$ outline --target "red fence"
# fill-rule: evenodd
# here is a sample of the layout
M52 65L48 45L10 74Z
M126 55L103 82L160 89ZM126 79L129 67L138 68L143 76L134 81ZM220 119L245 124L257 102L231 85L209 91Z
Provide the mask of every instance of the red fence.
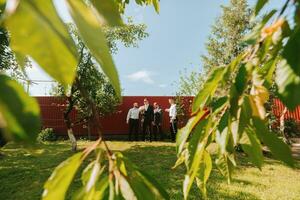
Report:
M141 106L143 103L143 99L146 97L138 96L124 96L122 100L122 104L117 108L117 112L107 116L101 119L100 123L103 133L107 135L124 135L128 133L128 126L126 123L126 118L128 110L131 108L133 103L138 102ZM53 128L57 134L62 135L66 135L67 130L63 119L63 106L57 106L64 104L64 99L60 98L52 97L36 97L39 103L41 108L42 124L44 128ZM154 102L158 102L163 110L169 107L168 100L171 96L149 96L145 98L147 98L151 104ZM276 117L280 117L284 109L284 106L280 100L276 99L273 106L273 111ZM285 115L285 119L292 118L300 122L300 106L293 111L288 111ZM86 124L82 124L74 127L74 133L77 135L83 135L87 136L88 132ZM183 97L182 100L185 110L189 109L192 101L193 97ZM169 128L169 122L168 113L164 113L163 124L163 128L164 132L167 132ZM74 121L76 118L76 111L71 112L71 117ZM179 126L183 126L186 120L181 118ZM92 126L91 133L93 135L97 135L94 128Z
M282 114L285 107L283 103L278 99L275 99L273 103L274 103L273 106L273 112L276 117L279 118ZM300 106L298 106L295 110L291 111L287 111L285 114L285 119L294 119L299 122L300 122Z
M107 135L124 135L128 133L128 126L126 123L126 118L128 110L131 108L133 103L138 101L139 105L143 105L143 99L146 97L138 96L124 96L122 100L122 104L118 107L116 112L101 119L100 123L103 133ZM53 128L57 134L62 135L66 135L67 130L63 118L63 114L64 106L58 106L64 104L64 99L60 98L52 97L36 97L40 105L41 111L42 122L43 128ZM151 104L157 101L163 110L169 107L168 98L169 100L170 96L149 96L145 98L147 98ZM74 133L77 135L87 135L88 133L86 124L82 124L74 127ZM163 115L163 131L168 131L169 127L169 122L168 113L164 112ZM184 107L188 110L192 101L192 97L183 97ZM76 118L76 111L71 112L71 117L74 121ZM97 135L94 128L91 128L91 135ZM180 125L182 126L184 122L182 119Z

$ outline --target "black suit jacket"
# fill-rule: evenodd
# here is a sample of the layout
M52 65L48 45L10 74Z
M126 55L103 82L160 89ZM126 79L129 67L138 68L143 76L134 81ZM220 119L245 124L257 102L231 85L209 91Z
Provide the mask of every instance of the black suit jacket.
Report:
M144 122L148 123L153 121L154 115L154 110L152 105L149 105L147 110L145 110L143 116L144 114Z

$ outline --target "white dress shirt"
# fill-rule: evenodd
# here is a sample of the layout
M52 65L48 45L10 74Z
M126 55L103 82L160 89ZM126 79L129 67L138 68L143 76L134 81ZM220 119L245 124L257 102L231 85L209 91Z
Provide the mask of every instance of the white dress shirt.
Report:
M128 111L127 117L127 121L128 123L129 119L139 119L139 112L140 112L139 108L134 108L136 107L132 108Z
M177 116L176 104L172 104L168 110L170 119L173 120L174 120L178 117Z
M147 111L149 106L149 104L145 104L144 107L145 111Z

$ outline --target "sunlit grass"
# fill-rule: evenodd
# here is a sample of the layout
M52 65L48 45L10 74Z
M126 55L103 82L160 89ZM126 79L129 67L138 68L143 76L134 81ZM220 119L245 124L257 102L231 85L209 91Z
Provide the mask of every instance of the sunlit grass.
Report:
M55 167L62 161L72 154L70 151L70 146L68 142L56 142L37 146L39 150L30 153L19 146L15 144L8 144L2 151L3 156L0 159L0 199L16 199L29 200L40 199L44 182L45 182ZM217 170L214 170L208 185L208 191L210 199L235 199L240 200L249 199L278 199L282 200L300 199L300 172L299 168L294 170L289 168L278 162L272 159L266 159L266 163L261 171L254 167L248 162L247 158L241 157L239 162L239 166L235 172L232 184L228 185L226 181ZM176 160L175 144L158 142L151 143L137 142L109 142L109 146L114 150L120 150L142 169L154 177L166 188L170 195L171 199L182 199L182 181L185 170L183 166L173 171L171 168L174 164ZM81 184L79 175L78 174L68 193L68 199L72 194ZM200 199L197 188L193 187L191 194L191 199ZM81 141L78 148L83 148L90 143Z

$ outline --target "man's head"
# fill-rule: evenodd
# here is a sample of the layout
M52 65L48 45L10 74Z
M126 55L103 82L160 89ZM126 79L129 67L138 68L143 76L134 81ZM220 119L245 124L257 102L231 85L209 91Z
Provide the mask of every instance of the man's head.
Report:
M175 103L175 100L173 98L169 98L169 102L171 105Z
M159 108L159 106L157 102L154 102L153 107L155 108Z
M146 97L144 100L144 105L148 105L149 103L148 99Z
M138 108L138 103L136 101L134 104L133 102L133 107Z

